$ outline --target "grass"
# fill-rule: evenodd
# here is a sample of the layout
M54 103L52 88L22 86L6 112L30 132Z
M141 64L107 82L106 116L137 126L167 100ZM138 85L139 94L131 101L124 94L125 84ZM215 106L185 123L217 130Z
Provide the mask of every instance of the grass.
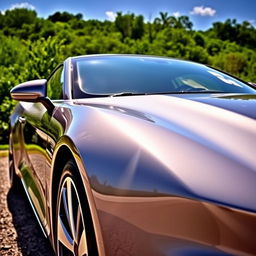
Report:
M40 152L44 154L45 154L45 151L43 149L36 145L32 144L33 145L29 144L31 145L26 145L26 150L29 150L30 152L31 153L40 151L38 152ZM0 145L0 157L4 157L8 156L8 152L9 146L8 144L2 144L4 145Z
M6 157L8 154L9 145L7 144L3 144L5 145L0 145L0 157Z

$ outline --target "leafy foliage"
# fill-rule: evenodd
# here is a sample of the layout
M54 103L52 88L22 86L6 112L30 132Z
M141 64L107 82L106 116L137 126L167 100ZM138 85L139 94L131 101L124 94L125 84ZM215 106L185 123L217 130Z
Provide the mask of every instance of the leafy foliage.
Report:
M0 14L0 133L0 141L6 144L8 136L8 118L16 103L10 99L9 92L12 87L24 81L40 78L47 78L53 69L68 56L101 53L123 53L159 55L191 60L208 64L226 71L248 81L256 81L256 29L249 23L245 21L240 24L235 20L229 20L214 23L208 31L192 31L193 25L188 16L173 17L166 12L160 12L159 16L152 22L145 22L143 16L130 13L125 14L118 12L115 21L83 20L82 14L73 14L66 12L57 12L51 15L47 19L39 18L35 11L26 9L13 9Z

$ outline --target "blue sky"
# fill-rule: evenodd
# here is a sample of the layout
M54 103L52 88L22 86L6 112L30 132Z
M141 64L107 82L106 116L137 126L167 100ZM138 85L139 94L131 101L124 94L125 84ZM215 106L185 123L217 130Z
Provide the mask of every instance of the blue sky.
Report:
M169 13L169 15L185 15L189 16L194 25L194 29L201 29L203 30L209 28L214 21L223 21L229 18L236 18L240 22L246 20L256 26L256 0L175 0L129 0L125 1L119 0L95 0L91 1L87 0L27 0L23 1L11 0L0 0L0 11L4 11L11 8L24 6L30 8L35 9L40 17L47 17L51 14L57 11L67 11L73 13L82 13L85 19L98 19L102 20L114 18L115 13L118 11L122 11L123 13L132 12L136 14L143 14L146 20L151 19L152 20L159 15L159 11L165 11Z

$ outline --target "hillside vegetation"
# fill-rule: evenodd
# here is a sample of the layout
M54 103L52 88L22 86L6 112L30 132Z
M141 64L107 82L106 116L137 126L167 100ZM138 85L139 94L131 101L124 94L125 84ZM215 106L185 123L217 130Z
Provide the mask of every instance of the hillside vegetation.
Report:
M247 81L256 81L256 29L247 22L239 24L234 20L214 23L208 31L194 31L192 23L186 15L176 18L165 13L161 12L158 18L146 23L142 15L117 13L115 21L84 20L81 14L73 14L65 12L57 12L45 19L38 17L36 12L28 9L12 9L0 15L0 140L2 144L8 142L8 118L15 104L10 98L9 91L13 86L25 81L40 78L47 78L56 65L69 56L102 53L122 53L145 54L174 57L208 64L226 71Z

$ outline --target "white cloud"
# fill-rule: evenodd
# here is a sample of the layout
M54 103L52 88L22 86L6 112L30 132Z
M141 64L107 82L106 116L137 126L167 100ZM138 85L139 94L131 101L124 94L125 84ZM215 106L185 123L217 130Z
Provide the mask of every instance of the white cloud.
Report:
M19 9L23 8L33 10L35 10L35 7L27 2L22 2L24 3L16 3L10 6L12 7L8 8L11 10L15 9Z
M178 10L177 12L173 12L172 15L176 18L180 17L181 15L181 14Z
M194 7L192 11L189 13L193 15L208 16L214 16L216 14L216 10L210 7L199 6L195 6L197 7Z
M106 15L108 20L113 21L115 20L116 16L117 16L115 12L111 11L106 11L105 14Z

